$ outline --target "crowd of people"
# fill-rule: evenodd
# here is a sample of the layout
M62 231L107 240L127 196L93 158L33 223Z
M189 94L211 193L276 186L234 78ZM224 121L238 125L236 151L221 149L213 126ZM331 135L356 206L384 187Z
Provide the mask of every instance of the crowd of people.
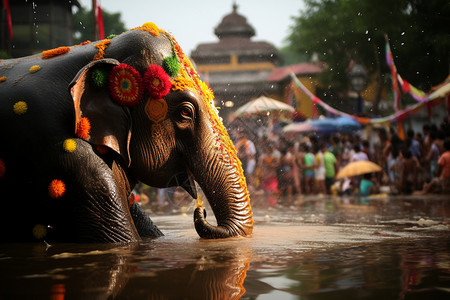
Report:
M361 137L359 133L322 135L313 134L290 139L282 135L272 135L260 138L241 128L232 131L232 136L241 161L251 194L264 194L271 205L281 200L291 205L301 195L351 194L366 195L379 192L381 186L391 194L399 194L450 193L450 129L447 121L439 125L424 125L421 132L415 132L411 129L407 130L405 138L401 139L393 127L377 129L376 141L369 142ZM336 175L340 169L349 163L363 160L372 161L383 167L381 172L336 180Z

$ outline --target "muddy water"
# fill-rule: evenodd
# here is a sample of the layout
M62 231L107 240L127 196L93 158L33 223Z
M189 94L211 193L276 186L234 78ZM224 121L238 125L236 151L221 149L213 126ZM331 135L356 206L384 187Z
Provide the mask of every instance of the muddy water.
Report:
M218 241L200 240L192 227L192 212L153 216L153 220L165 232L165 237L129 245L19 244L0 244L0 299L239 299L450 299L450 197L436 197L418 198L353 199L331 198L307 198L289 207L273 208L254 206L255 228L252 238L237 238Z

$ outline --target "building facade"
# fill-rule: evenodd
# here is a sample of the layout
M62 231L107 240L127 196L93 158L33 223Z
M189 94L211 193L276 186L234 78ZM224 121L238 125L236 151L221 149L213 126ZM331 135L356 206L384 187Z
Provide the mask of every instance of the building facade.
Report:
M232 12L224 17L214 31L219 40L218 42L199 44L191 54L191 58L194 62L204 81L208 83L213 90L216 98L216 105L221 106L221 115L225 121L230 117L231 113L246 102L270 91L271 86L267 79L279 63L281 58L279 52L272 44L262 41L253 41L252 38L256 33L254 28L248 23L246 18L237 12L238 8L234 3Z

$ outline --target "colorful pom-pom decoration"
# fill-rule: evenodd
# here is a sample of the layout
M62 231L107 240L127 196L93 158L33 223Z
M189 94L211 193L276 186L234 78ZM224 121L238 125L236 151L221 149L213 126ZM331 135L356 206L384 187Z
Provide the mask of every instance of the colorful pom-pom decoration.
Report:
M113 68L110 74L109 79L109 91L112 98L119 104L125 106L131 107L137 105L142 97L143 92L142 83L142 78L140 74L132 67L126 64L121 63Z
M176 56L170 56L172 57L167 57L163 60L162 65L163 68L170 77L173 77L177 75L179 71L180 65Z
M33 66L29 68L29 73L34 73L39 71L40 70L40 66L38 65L33 65Z
M0 83L3 82L5 82L7 78L6 76L1 76L0 79Z
M115 37L117 35L113 34L110 34L107 38L107 39L111 39Z
M6 167L4 162L1 158L0 160L0 178L3 178L5 175L6 171Z
M24 101L19 101L14 104L13 109L14 112L19 115L22 115L26 113L28 108L27 103Z
M50 197L54 199L60 198L61 197L65 194L66 188L64 182L58 179L53 179L55 180L52 180L48 187L48 192Z
M95 88L101 88L105 86L106 85L108 80L108 76L107 72L104 68L98 67L99 68L95 68L91 73L91 82Z
M66 152L70 152L70 153L75 151L77 146L77 144L75 140L71 139L66 139L63 143L63 147Z
M149 119L156 124L164 120L166 116L168 109L167 102L163 99L154 99L150 98L147 102L145 107L145 111Z
M47 59L64 54L69 52L71 48L67 47L59 47L54 49L43 51L41 57L43 59Z
M152 22L147 22L142 25L142 29L147 31L154 36L160 36L160 31L161 31L157 26L157 25Z
M81 118L77 125L76 134L79 138L84 139L88 139L90 133L91 125L89 119L86 117L82 117L84 118Z
M165 97L169 92L171 88L171 83L170 78L161 66L157 65L149 65L144 75L144 84L151 98L158 99Z
M38 224L34 226L32 230L33 235L36 239L40 239L44 238L47 234L47 230L45 226L41 224Z

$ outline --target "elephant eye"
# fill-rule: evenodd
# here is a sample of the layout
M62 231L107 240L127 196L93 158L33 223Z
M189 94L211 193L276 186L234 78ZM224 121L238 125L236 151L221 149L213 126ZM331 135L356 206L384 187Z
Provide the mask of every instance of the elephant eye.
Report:
M180 108L179 112L181 117L184 119L192 119L194 116L194 110L192 106L192 104L188 103L184 103Z

